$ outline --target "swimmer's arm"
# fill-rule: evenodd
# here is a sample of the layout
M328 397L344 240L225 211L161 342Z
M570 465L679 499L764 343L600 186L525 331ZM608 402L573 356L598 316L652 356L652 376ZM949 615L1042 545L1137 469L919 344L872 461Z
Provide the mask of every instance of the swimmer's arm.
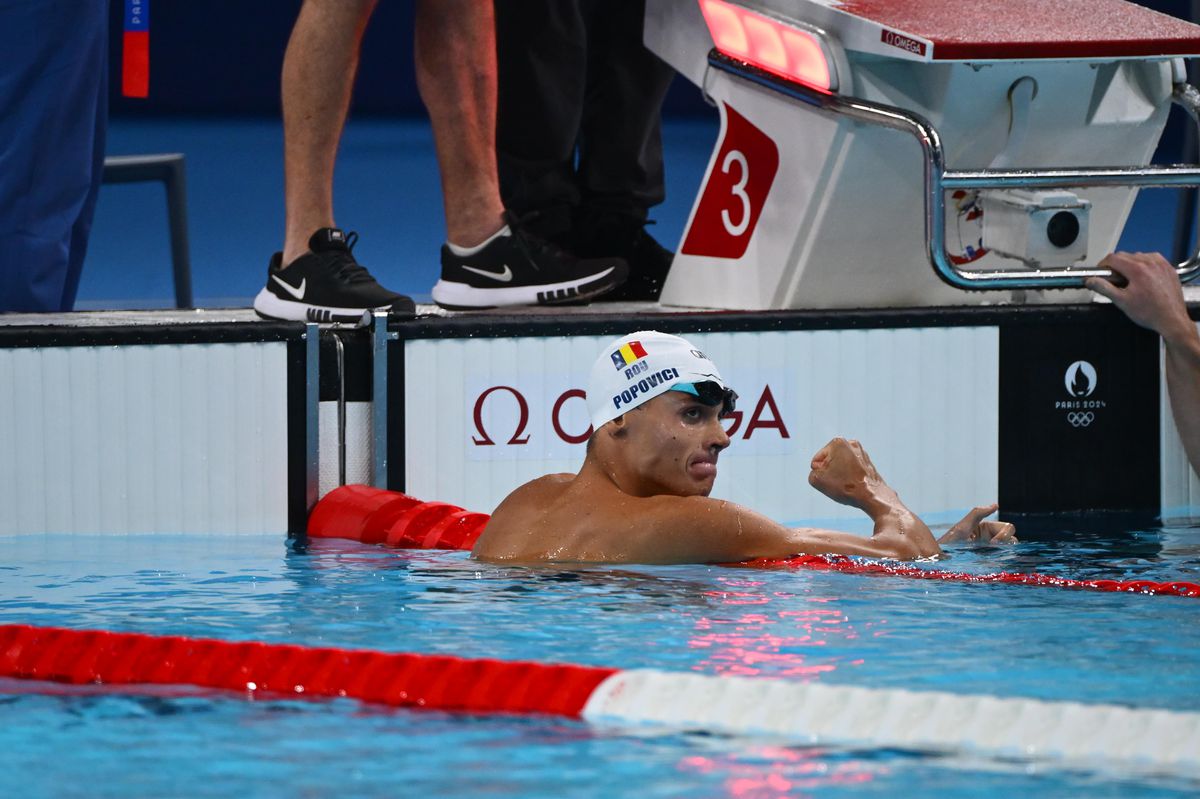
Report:
M1171 337L1163 336L1166 347L1166 376L1168 391L1177 428L1186 453L1194 471L1200 474L1200 337L1195 323L1188 319L1186 324L1171 332Z
M788 528L756 512L735 503L699 497L657 497L649 500L648 524L637 534L633 559L645 562L708 563L735 562L757 558L781 558L801 554L841 554L883 558L910 559L934 555L940 552L925 524L902 505L872 507L868 512L875 523L874 535L865 537L845 532L810 528Z
M1135 323L1158 333L1163 339L1166 351L1166 377L1174 418L1187 455L1194 470L1200 474L1200 335L1195 322L1190 319L1184 295L1174 268L1162 255L1154 253L1118 253L1109 255L1100 261L1099 266L1110 268L1125 284L1121 285L1101 278L1089 278L1084 282L1087 287L1108 298Z

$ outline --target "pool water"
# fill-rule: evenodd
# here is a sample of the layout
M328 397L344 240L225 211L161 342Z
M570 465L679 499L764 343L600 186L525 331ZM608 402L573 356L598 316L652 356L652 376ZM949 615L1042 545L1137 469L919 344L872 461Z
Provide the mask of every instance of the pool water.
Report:
M1200 600L1000 585L967 585L810 571L763 571L710 566L549 568L500 567L472 562L465 553L399 551L334 540L299 546L265 538L168 536L148 537L33 536L0 538L0 622L332 646L770 677L851 685L926 689L1200 711ZM371 707L351 701L248 700L240 695L195 689L75 687L8 680L0 683L0 794L29 796L252 795L726 796L894 795L1181 796L1200 792L1195 776L1151 777L1113 770L1079 771L1038 763L897 750L788 746L776 741L598 726L558 718L461 715ZM1058 522L1023 524L1021 545L958 550L936 567L968 572L1035 571L1068 577L1200 582L1200 526L1134 529L1109 522Z

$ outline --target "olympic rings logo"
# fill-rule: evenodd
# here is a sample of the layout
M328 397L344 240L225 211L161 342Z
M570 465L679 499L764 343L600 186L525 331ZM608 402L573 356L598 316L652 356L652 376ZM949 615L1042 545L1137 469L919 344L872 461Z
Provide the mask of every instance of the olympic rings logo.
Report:
M1092 412L1072 412L1067 414L1067 419L1072 426L1077 428L1089 426L1094 420L1095 416Z

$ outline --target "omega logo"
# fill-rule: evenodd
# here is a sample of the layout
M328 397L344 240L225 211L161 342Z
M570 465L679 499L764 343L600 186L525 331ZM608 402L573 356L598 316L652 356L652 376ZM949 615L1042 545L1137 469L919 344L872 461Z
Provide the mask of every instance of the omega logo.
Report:
M508 394L516 401L518 414L515 428L508 436L506 443L511 446L520 446L528 444L532 436L526 433L531 417L529 402L520 390L510 385L491 386L480 393L474 403L472 414L476 435L471 437L474 446L495 446L497 442L486 428L483 413L485 405L496 394ZM741 431L741 439L749 440L757 430L775 430L781 439L789 439L790 435L769 385L765 385L757 402L747 421L744 411L734 411L727 420L726 433L732 438ZM551 405L550 422L554 435L567 444L577 445L586 442L593 432L590 424L584 431L572 432L565 429L562 420L563 409L567 402L573 400L586 400L586 394L582 389L572 388L560 394Z
M475 428L482 438L472 438L476 446L495 446L495 441L491 439L484 428L482 414L484 404L488 397L498 391L505 391L511 393L518 401L519 415L517 427L508 441L509 445L522 445L528 443L529 436L521 437L528 423L529 417L529 409L527 401L521 392L511 386L493 386L481 393L474 404L473 417ZM556 409L561 406L556 405Z

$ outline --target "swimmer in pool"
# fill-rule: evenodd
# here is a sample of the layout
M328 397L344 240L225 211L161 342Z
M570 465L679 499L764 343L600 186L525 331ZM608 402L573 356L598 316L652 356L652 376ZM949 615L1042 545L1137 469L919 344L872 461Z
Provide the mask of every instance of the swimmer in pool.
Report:
M1162 255L1155 253L1132 253L1116 252L1104 258L1098 265L1110 269L1126 281L1123 286L1102 278L1090 278L1085 281L1088 288L1108 298L1134 322L1159 334L1163 339L1166 353L1165 362L1167 386L1178 431L1193 470L1200 474L1200 342L1196 323L1190 319L1179 280L1174 268Z
M929 529L886 484L859 443L836 437L813 457L808 483L833 500L863 510L876 524L871 537L818 529L790 529L736 503L709 498L717 473L718 456L730 443L720 420L734 409L736 395L723 381L715 365L692 344L676 336L647 331L629 335L604 348L592 369L586 394L594 432L579 474L555 474L536 479L516 489L497 508L473 549L473 556L491 562L719 563L807 554L842 554L901 559L927 558L942 552ZM947 533L941 541L981 540L994 543L1015 541L1012 524L984 520L997 506L977 507Z

